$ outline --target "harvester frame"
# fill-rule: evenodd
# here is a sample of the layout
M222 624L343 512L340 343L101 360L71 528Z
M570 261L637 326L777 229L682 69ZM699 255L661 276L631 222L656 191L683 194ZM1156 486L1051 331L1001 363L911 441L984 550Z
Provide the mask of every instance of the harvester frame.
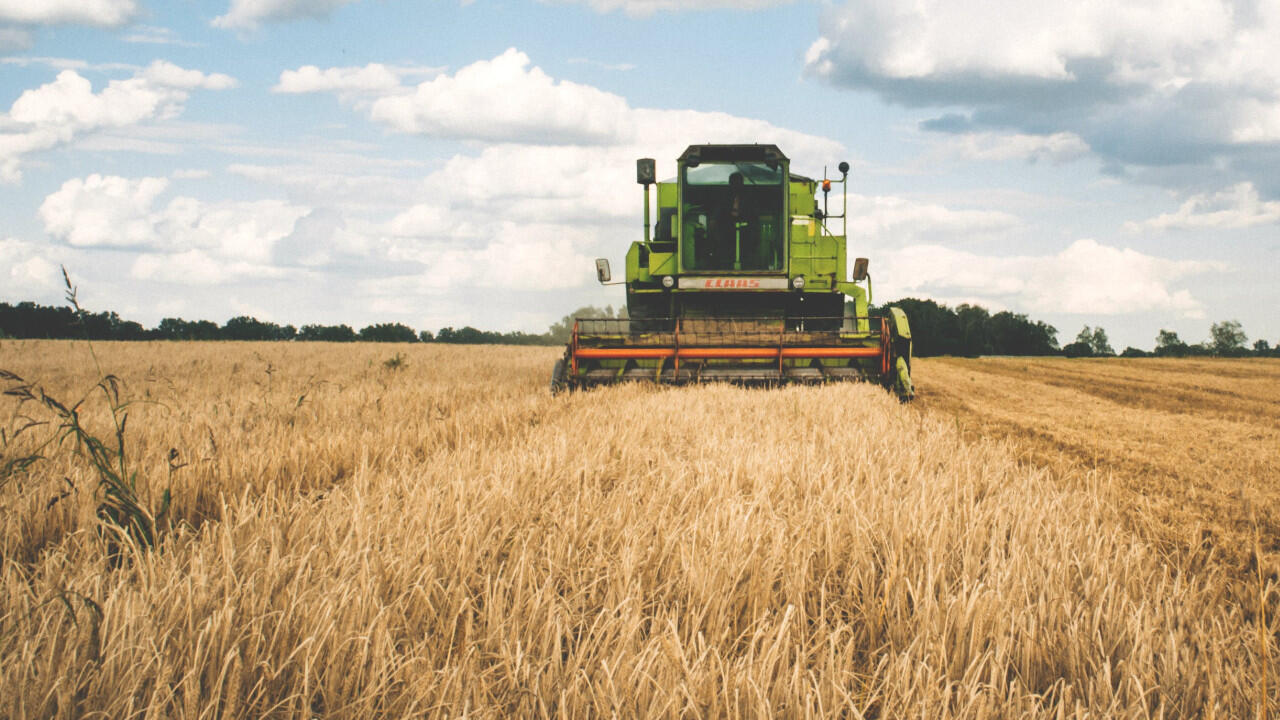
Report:
M871 380L892 388L904 402L915 394L910 378L911 334L905 313L894 307L875 317L868 312L872 286L866 258L858 258L848 280L845 236L831 233L827 221L846 217L848 163L840 163L840 178L819 181L789 173L789 159L774 145L692 145L679 157L677 178L658 183L652 158L637 162L637 181L644 186L644 240L631 243L626 258L627 318L576 318L564 355L552 371L552 392L634 380L674 384L721 381L743 384L813 383L840 380ZM842 208L839 216L828 213L828 197L834 183L842 187ZM651 236L649 185L657 184L658 230ZM612 285L608 260L596 260L599 282ZM821 208L815 198L820 187L823 197Z

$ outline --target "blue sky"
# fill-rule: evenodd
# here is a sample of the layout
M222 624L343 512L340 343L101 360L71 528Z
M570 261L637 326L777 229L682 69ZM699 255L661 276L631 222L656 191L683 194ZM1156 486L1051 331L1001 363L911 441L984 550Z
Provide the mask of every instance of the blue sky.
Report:
M596 0L537 2L358 0L228 0L170 3L141 0L0 0L0 300L60 301L59 264L68 267L87 305L151 324L168 315L218 320L245 313L287 324L403 322L422 330L461 325L537 331L582 304L621 304L622 289L596 286L591 259L603 255L617 264L640 231L640 189L633 183L635 157L655 156L665 177L683 146L697 142L776 142L803 172L851 162L851 254L869 256L878 301L909 295L1023 312L1056 325L1065 343L1085 324L1105 326L1116 346L1151 347L1161 327L1201 341L1214 320L1239 319L1252 339L1280 340L1280 42L1280 2L1079 3L1047 8L1017 2L955 3Z

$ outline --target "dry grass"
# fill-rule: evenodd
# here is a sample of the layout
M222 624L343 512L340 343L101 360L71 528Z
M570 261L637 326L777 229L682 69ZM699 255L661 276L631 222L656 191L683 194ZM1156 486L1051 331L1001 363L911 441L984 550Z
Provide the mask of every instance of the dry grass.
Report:
M1217 557L1242 577L1254 576L1258 563L1254 551L1255 531L1261 548L1263 572L1274 577L1280 565L1280 361L1264 359L1138 359L1064 360L1003 358L922 360L917 365L922 407L955 417L968 436L1010 438L1022 458L1066 476L1097 468L1111 473L1114 502L1132 529L1170 551L1212 546Z
M124 378L127 396L155 402L133 407L127 440L139 462L144 497L172 485L174 524L158 547L113 570L96 523L92 479L72 457L58 456L0 487L0 717L291 717L446 716L1245 717L1256 712L1275 621L1230 599L1228 576L1210 548L1171 555L1134 527L1123 465L1115 475L1079 466L1034 467L1017 441L977 439L947 413L903 407L879 388L855 385L765 391L621 387L551 399L544 390L553 350L415 346L391 369L389 349L370 345L103 344L102 366ZM3 341L0 365L68 397L93 386L82 344ZM924 363L921 384L929 388L948 367ZM1271 602L1271 580L1262 576L1259 592ZM86 422L109 422L101 407ZM5 450L20 453L30 433Z

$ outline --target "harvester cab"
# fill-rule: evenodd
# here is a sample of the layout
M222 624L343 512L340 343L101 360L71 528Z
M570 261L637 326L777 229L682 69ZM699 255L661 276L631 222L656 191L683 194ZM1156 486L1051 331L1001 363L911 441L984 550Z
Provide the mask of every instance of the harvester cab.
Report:
M912 398L910 332L906 316L898 307L870 316L871 282L867 258L857 258L848 274L845 231L848 163L839 163L839 178L812 179L790 173L790 161L775 145L692 145L677 159L677 177L659 183L652 158L637 161L637 181L644 187L644 238L631 244L626 255L626 318L576 318L570 342L552 372L552 392L631 380L676 384L717 381L751 384L869 380L890 388L904 401ZM607 260L596 260L598 281L611 284L612 273ZM829 195L836 184L841 193L839 214L831 214ZM651 223L650 186L656 186L656 222ZM832 234L830 224L839 219L841 235Z

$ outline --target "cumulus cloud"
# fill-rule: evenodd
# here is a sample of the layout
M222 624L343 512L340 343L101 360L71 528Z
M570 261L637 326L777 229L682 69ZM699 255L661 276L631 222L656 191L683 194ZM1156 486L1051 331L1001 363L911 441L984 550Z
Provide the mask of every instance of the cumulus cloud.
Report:
M1189 317L1199 317L1203 306L1185 289L1176 288L1178 282L1192 276L1225 270L1221 263L1198 261L1177 261L1147 255L1131 249L1108 246L1091 239L1079 239L1055 255L992 257L935 245L913 245L882 254L889 273L877 276L879 290L893 297L921 294L944 297L966 297L994 307L1010 307L1033 313L1073 313L1093 315L1110 315L1172 310Z
M272 88L274 92L295 94L300 93L323 92L356 93L385 92L399 88L401 84L400 75L384 64L372 63L363 67L336 67L323 70L313 65L302 66L296 70L286 70L282 72L278 84Z
M217 282L231 276L269 276L274 244L291 233L297 221L308 213L310 209L276 200L212 203L179 195L162 204L160 200L169 187L168 179L155 177L130 178L96 175L70 179L43 201L39 213L48 234L73 246L84 248L127 248L148 250L133 265L137 277L197 283ZM162 268L208 271L198 275L161 274Z
M1009 132L1051 137L1065 132L1079 137L1090 149L1116 162L1144 166L1206 161L1245 144L1280 144L1280 42L1280 5L1270 2L1241 4L1227 0L1186 0L1175 7L1153 0L1117 4L1100 0L1044 5L1005 0L983 3L959 3L931 0L905 4L886 0L854 0L825 11L822 32L807 51L807 70L838 85L873 90L892 102L921 107L968 107L971 130Z
M34 25L63 24L83 24L110 27L122 25L135 15L137 8L136 0L42 0L38 2L31 0L0 0L0 22Z
M323 18L336 9L356 0L232 0L227 13L215 18L211 23L216 27L231 29L252 29L258 27L261 23L306 18Z
M6 115L1 115L0 146L0 180L15 182L21 178L20 165L24 155L69 142L79 135L105 128L120 128L151 120L171 119L180 114L191 91L197 89L219 90L235 86L235 80L223 74L187 70L165 61L156 61L127 79L110 81L105 88L95 93L89 80L72 69L62 70L53 82L23 92L14 102Z
M532 63L526 54L512 47L495 58L466 65L452 75L442 75L413 87L391 86L387 75L373 68L302 68L282 73L277 89L289 92L331 91L341 96L354 87L381 95L368 104L353 104L376 121L398 132L476 141L523 149L499 151L553 162L529 170L557 166L556 158L562 155L575 167L581 164L582 154L575 150L532 150L539 145L614 150L674 157L683 147L677 139L716 137L718 142L775 142L794 155L810 155L816 164L843 150L838 142L781 128L764 121L713 112L632 108L623 97L590 86L553 78ZM498 170L508 183L516 173Z
M168 181L162 178L143 178L136 180L94 174L82 179L69 179L58 190L46 197L39 209L46 231L74 246L144 246L158 243L157 222L151 210L155 199L167 189Z
M1172 229L1236 229L1268 224L1280 224L1280 201L1263 202L1252 183L1244 182L1220 192L1209 194L1198 194L1188 198L1174 213L1165 213L1139 223L1127 223L1125 227L1131 231L1145 229L1163 230Z
M370 110L372 119L401 132L467 139L570 143L607 143L624 132L629 107L623 98L589 86L552 78L537 67L530 67L529 56L513 48L491 60L476 62L461 69L453 76L444 75L421 84L410 94L383 97L374 102Z
M58 265L46 256L40 249L33 245L14 238L0 239L0 285L4 296L9 299L27 299L46 296L60 287L61 278Z

